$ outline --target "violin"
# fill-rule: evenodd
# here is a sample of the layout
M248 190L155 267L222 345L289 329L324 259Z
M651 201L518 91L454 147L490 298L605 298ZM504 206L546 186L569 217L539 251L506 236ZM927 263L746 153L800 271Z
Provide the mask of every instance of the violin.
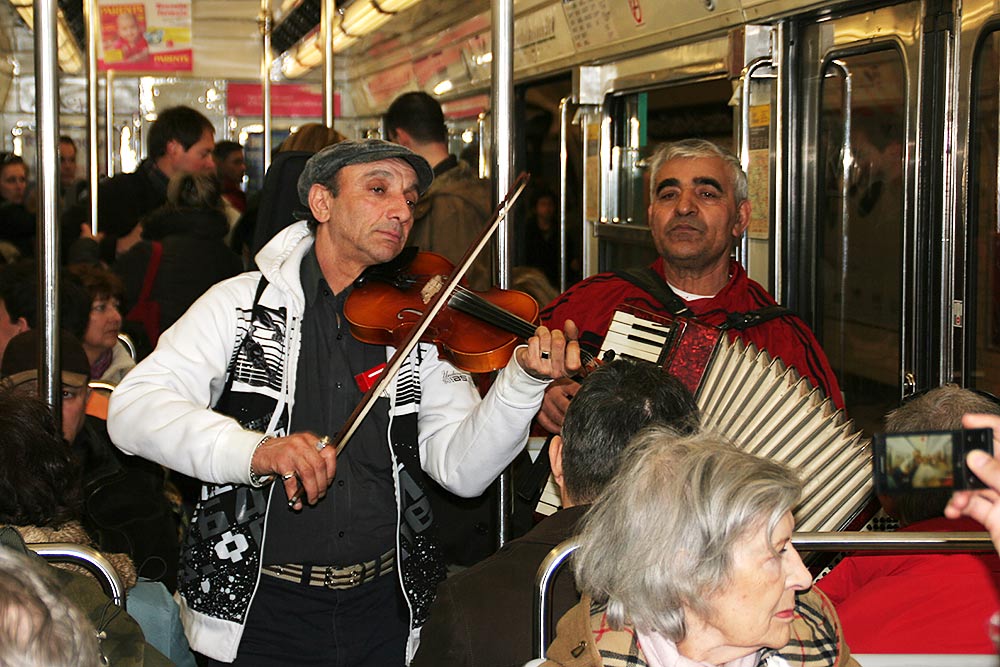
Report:
M473 291L459 284L420 339L424 342L434 342L441 355L458 368L473 373L491 372L505 367L519 342L534 335L537 326L539 306L535 299L524 292L494 288L484 292ZM355 338L366 343L398 347L422 318L427 306L455 269L446 258L432 252L418 252L416 248L408 248L392 262L369 268L359 279L344 305L344 315Z

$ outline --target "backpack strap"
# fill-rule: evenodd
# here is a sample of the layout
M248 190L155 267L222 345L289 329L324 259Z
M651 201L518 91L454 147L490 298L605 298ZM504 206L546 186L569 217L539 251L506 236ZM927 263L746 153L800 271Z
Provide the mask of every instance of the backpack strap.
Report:
M161 262L163 250L163 244L158 241L151 241L152 248L150 260L145 275L140 294L138 300L138 304L143 304L149 301L155 280Z
M661 303L671 315L693 318L697 316L688 308L682 300L651 267L634 267L626 269L615 271L615 275L633 284L647 292Z
M774 305L753 311L749 311L744 313L736 312L729 313L726 318L726 322L720 327L724 330L732 329L740 331L786 315L792 314L792 311L786 307L779 305Z

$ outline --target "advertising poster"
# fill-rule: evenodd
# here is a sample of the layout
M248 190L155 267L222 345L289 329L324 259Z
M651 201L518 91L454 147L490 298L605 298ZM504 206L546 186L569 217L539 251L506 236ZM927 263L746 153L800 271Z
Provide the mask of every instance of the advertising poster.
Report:
M98 4L101 36L101 45L98 62L100 70L155 72L160 71L188 71L192 70L191 4L190 0L159 1L155 0L100 0Z

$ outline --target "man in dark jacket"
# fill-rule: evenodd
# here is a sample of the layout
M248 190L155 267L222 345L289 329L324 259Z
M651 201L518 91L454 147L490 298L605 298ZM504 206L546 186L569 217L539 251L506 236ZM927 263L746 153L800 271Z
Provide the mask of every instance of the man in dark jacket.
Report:
M563 508L546 519L523 537L509 543L494 556L446 580L440 586L412 666L448 665L452 667L519 667L530 660L533 586L537 569L550 550L572 535L587 509L616 474L621 453L632 436L647 425L662 424L688 433L698 426L698 410L693 397L678 380L652 364L619 360L601 367L586 379L567 412L561 435L554 436L548 449L553 474L560 489ZM555 580L553 610L557 619L579 601L571 574L562 572Z
M215 170L212 152L215 146L213 125L203 114L191 108L180 106L163 110L149 129L147 143L148 157L141 162L135 172L116 175L98 187L98 231L103 237L100 243L100 258L112 264L117 255L124 253L139 240L139 231L135 227L142 217L165 202L168 179L179 171L210 174ZM85 201L67 211L63 223L64 229L77 229L89 219L90 201Z

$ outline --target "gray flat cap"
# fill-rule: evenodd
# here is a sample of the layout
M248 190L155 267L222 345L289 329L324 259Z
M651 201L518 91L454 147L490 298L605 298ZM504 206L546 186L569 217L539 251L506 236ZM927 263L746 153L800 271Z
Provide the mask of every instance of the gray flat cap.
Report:
M308 206L308 194L312 185L318 183L326 186L341 168L346 166L397 158L406 161L417 174L419 194L424 194L433 181L433 170L425 159L407 148L397 144L378 139L368 139L359 141L344 141L325 148L309 158L298 180L297 189L301 203Z

